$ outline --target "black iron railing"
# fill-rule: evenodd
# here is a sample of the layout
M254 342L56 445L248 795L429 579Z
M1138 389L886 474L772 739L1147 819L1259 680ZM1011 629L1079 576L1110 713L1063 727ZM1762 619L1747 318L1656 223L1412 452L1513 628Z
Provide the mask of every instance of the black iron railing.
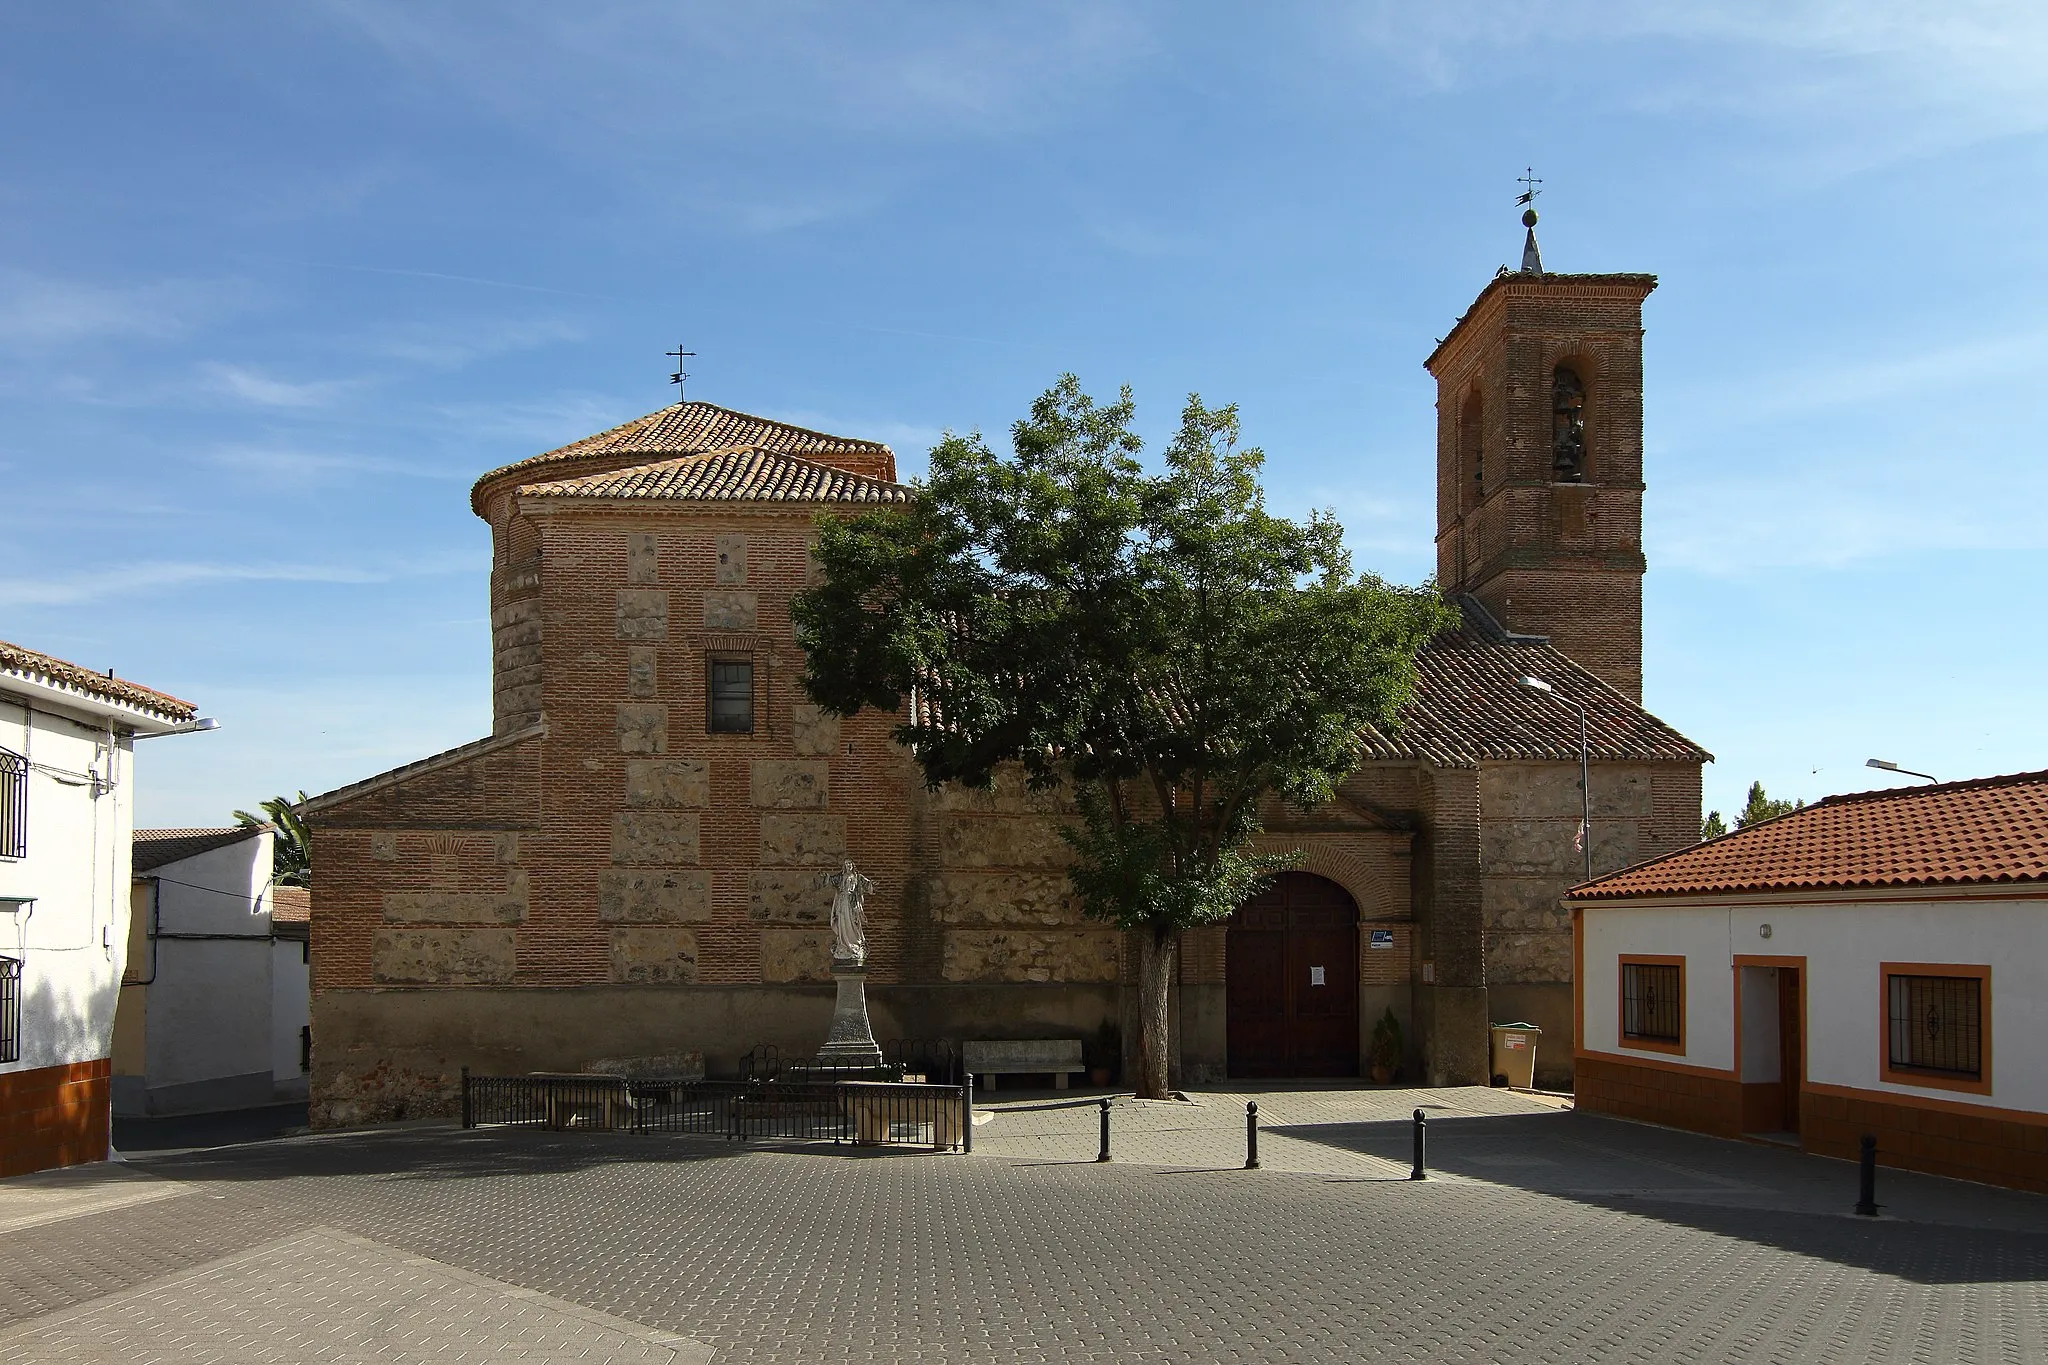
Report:
M481 1076L462 1074L462 1117L465 1128L511 1126L553 1130L692 1134L736 1139L803 1139L866 1144L909 1143L944 1149L963 1145L969 1102L966 1087L889 1081L797 1079L722 1081L570 1075Z
M880 1044L884 1059L880 1068L857 1062L798 1059L784 1060L775 1044L758 1044L739 1058L738 1079L760 1081L782 1078L869 1079L918 1079L937 1084L958 1084L961 1078L959 1045L952 1039L933 1039L890 1039Z
M22 960L0 955L0 1063L16 1062L20 1059L22 1038L21 1019L21 996Z
M24 756L0 748L0 858L22 858L26 856L28 763Z

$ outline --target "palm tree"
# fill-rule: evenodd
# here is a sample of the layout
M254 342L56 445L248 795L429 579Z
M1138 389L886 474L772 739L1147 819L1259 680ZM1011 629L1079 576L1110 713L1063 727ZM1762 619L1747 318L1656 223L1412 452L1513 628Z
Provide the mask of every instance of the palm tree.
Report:
M281 796L260 802L261 816L240 810L235 811L236 822L241 826L271 825L275 832L273 847L273 882L278 885L301 887L310 886L310 845L307 830L293 807L309 798L302 789L295 801Z

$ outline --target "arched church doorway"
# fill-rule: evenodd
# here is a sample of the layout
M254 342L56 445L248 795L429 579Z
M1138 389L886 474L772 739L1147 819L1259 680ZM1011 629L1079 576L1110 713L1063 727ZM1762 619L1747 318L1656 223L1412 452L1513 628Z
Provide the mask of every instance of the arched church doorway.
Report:
M1358 908L1351 896L1335 882L1303 872L1280 873L1265 892L1243 904L1228 922L1226 952L1228 1074L1233 1078L1354 1076L1359 1073Z

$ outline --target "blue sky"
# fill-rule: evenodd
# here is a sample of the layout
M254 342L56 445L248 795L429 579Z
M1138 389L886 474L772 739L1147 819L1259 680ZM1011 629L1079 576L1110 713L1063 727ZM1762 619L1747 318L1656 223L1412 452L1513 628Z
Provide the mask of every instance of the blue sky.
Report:
M0 27L0 489L13 550L0 567L0 636L194 698L225 728L144 748L141 822L211 824L275 791L323 790L488 733L487 534L465 503L474 476L669 402L664 349L692 344L692 397L894 444L908 473L943 428L1001 430L1063 369L1101 393L1132 383L1149 431L1168 434L1185 392L1238 403L1280 509L1335 508L1362 565L1410 581L1430 572L1433 389L1420 361L1499 265L1518 256L1514 176L1536 166L1550 268L1660 273L1647 313L1647 702L1718 755L1706 790L1725 811L1752 779L1803 798L1876 785L1872 754L1951 778L2048 766L2042 633L2027 625L2048 552L2048 469L2036 414L2047 358L2048 12L2033 3L1208 5L326 3L10 5Z

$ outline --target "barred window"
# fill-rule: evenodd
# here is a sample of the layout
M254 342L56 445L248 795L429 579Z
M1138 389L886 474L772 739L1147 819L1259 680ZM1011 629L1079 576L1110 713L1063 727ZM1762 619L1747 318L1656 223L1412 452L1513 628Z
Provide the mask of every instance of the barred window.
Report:
M0 1064L19 1061L21 1053L21 1010L22 960L0 955Z
M1888 1020L1888 1061L1893 1068L1975 1080L1982 1079L1983 1065L1982 979L1975 977L1889 974L1887 978Z
M1682 966L1675 964L1624 962L1622 966L1622 1033L1625 1038L1642 1041L1676 1044L1682 1039Z
M28 762L23 756L0 748L0 858L22 858L26 856L27 821L26 817Z
M749 733L754 730L754 667L751 659L726 659L714 658L709 661L707 671L708 704L707 729L712 732Z

